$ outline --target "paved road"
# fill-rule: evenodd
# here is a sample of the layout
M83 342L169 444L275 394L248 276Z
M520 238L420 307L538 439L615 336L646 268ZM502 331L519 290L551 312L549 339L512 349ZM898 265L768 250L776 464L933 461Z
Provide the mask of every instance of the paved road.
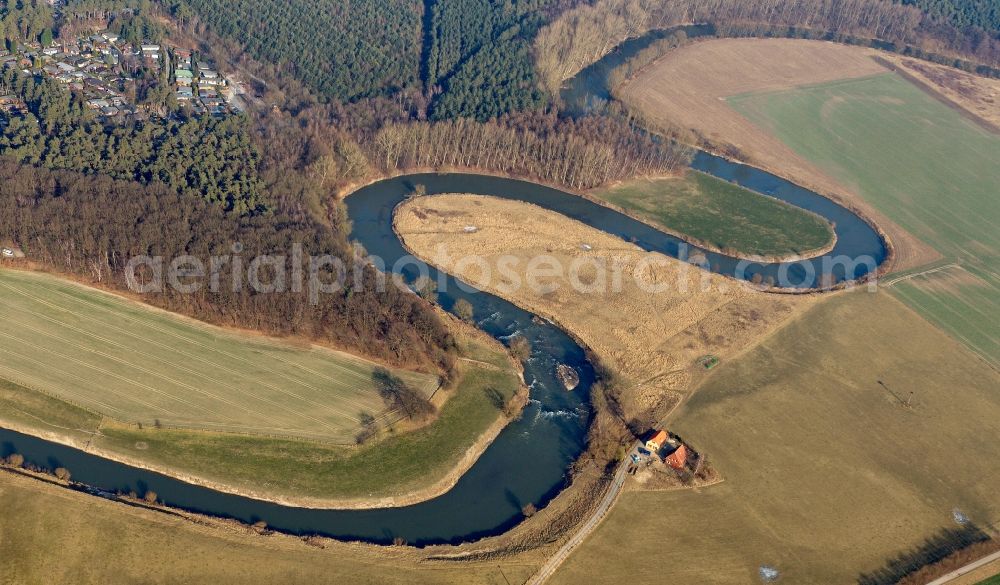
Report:
M943 585L979 568L996 560L1000 560L1000 551L998 551L953 571L927 584L928 585Z
M620 464L616 472L611 486L591 516L569 540L549 559L525 585L541 585L546 582L564 561L589 535L603 519L614 504L620 494L626 478L628 469L632 463L630 456L641 445L637 442Z

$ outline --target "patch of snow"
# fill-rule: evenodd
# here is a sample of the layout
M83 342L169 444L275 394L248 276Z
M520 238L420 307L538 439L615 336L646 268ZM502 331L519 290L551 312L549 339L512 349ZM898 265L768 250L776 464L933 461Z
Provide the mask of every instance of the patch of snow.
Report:
M770 583L776 581L780 575L779 571L775 568L767 565L761 565L759 568L759 575L762 581L766 583Z

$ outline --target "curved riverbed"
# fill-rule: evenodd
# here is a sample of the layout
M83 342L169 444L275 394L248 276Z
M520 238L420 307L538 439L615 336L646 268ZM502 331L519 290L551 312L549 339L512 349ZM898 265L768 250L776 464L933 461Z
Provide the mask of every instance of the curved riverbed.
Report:
M0 429L0 454L20 452L30 461L46 467L66 466L76 480L108 491L156 491L167 505L250 522L263 519L274 529L297 534L320 534L341 539L388 543L398 536L415 545L462 542L503 532L522 520L521 508L529 502L541 508L565 486L567 468L582 452L592 412L587 400L595 374L583 351L566 333L547 323L534 321L531 314L496 296L459 286L457 280L442 274L447 283L439 299L447 310L461 297L472 303L479 327L500 340L518 332L530 340L533 353L524 370L532 400L521 419L510 424L450 492L432 500L401 508L341 511L294 508L223 493L117 463L67 447ZM473 174L433 173L392 178L361 188L345 201L354 225L353 238L390 267L407 254L392 228L393 209L420 183L428 193L467 193L491 195L533 203L635 242L644 249L676 256L685 248L682 241L617 212L571 194L529 182ZM886 250L880 237L868 224L838 204L764 172L699 153L693 167L815 212L835 224L838 240L831 254L852 258L870 256L876 265L885 258ZM742 277L751 278L753 274L776 277L783 271L793 277L793 286L811 286L809 265L822 262L822 258L796 263L753 265ZM575 392L565 392L554 374L556 363L568 363L581 373L581 383ZM713 271L733 275L741 263L723 254L704 253ZM422 269L436 277L437 271L414 259L399 268L410 279ZM834 273L836 280L859 277L875 266L866 264L862 268Z

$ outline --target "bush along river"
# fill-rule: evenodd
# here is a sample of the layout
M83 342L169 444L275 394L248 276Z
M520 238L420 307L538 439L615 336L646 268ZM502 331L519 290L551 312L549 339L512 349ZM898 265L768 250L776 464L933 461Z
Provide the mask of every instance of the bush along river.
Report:
M582 453L592 413L587 397L596 375L582 348L565 332L500 298L473 289L413 259L398 271L411 280L423 269L432 277L445 279L439 302L449 311L460 297L472 303L479 327L501 341L518 332L531 342L532 354L525 367L525 379L531 389L531 400L520 419L511 423L449 492L429 501L405 507L368 510L319 510L291 507L215 491L8 430L0 430L0 454L22 453L30 463L49 468L67 467L75 480L102 490L141 493L153 489L168 506L251 523L263 519L272 529L295 534L318 534L339 539L388 544L399 536L415 546L463 542L501 533L522 521L522 507L529 503L541 508L566 486L568 466ZM389 267L408 254L391 227L394 210L420 184L428 194L463 193L490 195L533 203L634 242L644 249L677 256L683 241L615 211L563 191L525 181L471 174L429 173L387 179L360 189L345 200L354 227L352 237ZM831 201L767 173L702 153L695 158L693 167L821 214L835 225L838 241L831 254L849 257L870 256L879 264L887 253L880 237L866 222ZM810 272L805 266L823 260L819 258L795 263L754 265L749 274L777 275L780 270L805 279ZM581 375L576 391L566 393L556 374L557 364L568 364ZM720 254L704 252L713 271L732 275L738 260ZM837 280L863 276L865 268L836 274ZM815 282L802 280L795 286L811 286Z

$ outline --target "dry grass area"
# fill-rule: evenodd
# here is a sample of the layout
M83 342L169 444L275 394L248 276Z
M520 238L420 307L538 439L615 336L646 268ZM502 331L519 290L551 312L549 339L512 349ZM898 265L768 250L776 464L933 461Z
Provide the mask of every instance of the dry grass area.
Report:
M826 42L796 39L719 39L694 43L672 52L624 86L619 93L625 103L646 117L651 124L687 129L715 145L734 145L749 162L810 188L845 200L863 210L885 230L897 248L896 266L902 269L920 265L938 258L936 253L857 196L855 185L843 185L798 154L777 137L746 119L728 105L725 98L740 94L765 92L887 73L886 69L872 60L875 50Z
M58 487L30 478L0 471L0 584L88 585L203 583L245 585L280 583L317 583L450 585L455 584L498 585L524 582L536 567L517 561L447 563L426 561L437 549L418 550L401 547L373 547L319 539L310 544L289 535L261 536L219 521L202 519L198 522L141 508L135 508Z
M626 414L661 416L675 403L676 393L685 393L694 377L704 374L694 360L708 352L727 360L812 301L811 297L770 295L659 254L650 254L620 239L550 211L524 203L473 195L443 195L413 199L397 212L396 227L406 245L419 256L481 288L496 293L540 315L554 319L573 332L628 384ZM565 267L561 274L537 279L535 287L527 277L533 258L539 273L554 265ZM501 262L509 262L506 274L501 273ZM477 232L466 233L465 226L476 226Z
M1000 523L1000 463L995 454L996 421L1000 419L1000 376L889 294L840 293L816 305L743 356L719 367L672 418L671 428L701 448L725 477L724 483L697 490L625 493L604 524L565 564L552 583L558 585L591 582L744 584L760 582L758 567L769 564L781 573L781 583L850 584L944 529L957 528L952 513L956 507L982 528Z

